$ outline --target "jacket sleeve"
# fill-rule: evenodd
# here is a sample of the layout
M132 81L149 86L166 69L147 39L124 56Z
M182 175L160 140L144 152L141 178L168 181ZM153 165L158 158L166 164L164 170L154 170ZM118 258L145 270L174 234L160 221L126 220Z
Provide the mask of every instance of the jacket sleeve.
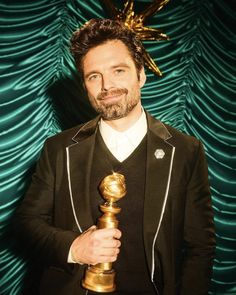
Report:
M208 177L207 165L202 145L200 142L195 157L195 161L190 180L187 189L185 213L184 232L184 239L185 247L182 274L181 290L180 295L207 295L209 290L210 282L212 273L212 269L215 247L215 241L213 217Z
M31 184L19 208L16 213L13 224L14 230L16 234L22 241L25 248L31 252L33 252L33 256L37 256L39 260L47 264L67 268L71 266L67 263L68 252L72 242L78 235L78 233L71 230L55 227L54 222L54 209L56 164L58 155L52 144L50 146L46 140L46 142L42 152L42 154L37 164L35 173L33 175Z

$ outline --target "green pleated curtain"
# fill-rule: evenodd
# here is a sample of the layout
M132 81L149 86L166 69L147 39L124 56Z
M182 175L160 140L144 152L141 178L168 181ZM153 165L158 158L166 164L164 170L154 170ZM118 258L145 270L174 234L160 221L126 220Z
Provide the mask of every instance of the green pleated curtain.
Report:
M23 255L23 246L18 245L11 232L11 219L26 190L45 139L65 129L90 119L95 115L88 103L78 78L72 58L69 52L69 39L72 32L93 17L103 18L110 16L101 1L59 0L10 1L0 1L0 294L21 294L23 280L31 264ZM171 37L170 41L146 42L145 46L164 74L163 78L159 78L147 70L147 82L142 92L142 101L145 108L154 116L184 132L195 136L203 142L208 157L210 181L214 207L217 236L217 246L211 290L211 294L236 294L236 124L235 73L235 13L233 7L234 1L220 0L172 0L164 9L147 21L147 25L161 29ZM136 0L135 5L137 13L149 4L150 0ZM121 7L124 1L114 2Z

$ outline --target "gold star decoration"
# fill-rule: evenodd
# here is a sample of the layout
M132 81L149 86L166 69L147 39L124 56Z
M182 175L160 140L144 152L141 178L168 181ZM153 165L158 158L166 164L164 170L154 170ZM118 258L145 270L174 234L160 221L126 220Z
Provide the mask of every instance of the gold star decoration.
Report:
M155 14L163 8L170 0L155 0L142 12L138 14L135 14L134 9L134 0L126 0L124 4L123 10L118 9L114 4L112 0L102 0L111 14L112 18L113 18L122 22L128 27L135 32L138 37L141 41L147 40L151 41L156 40L167 40L170 38L159 29L148 27L144 25L144 21L149 17ZM159 76L163 76L160 70L156 64L147 51L143 47L144 57L144 61L147 67L154 73Z

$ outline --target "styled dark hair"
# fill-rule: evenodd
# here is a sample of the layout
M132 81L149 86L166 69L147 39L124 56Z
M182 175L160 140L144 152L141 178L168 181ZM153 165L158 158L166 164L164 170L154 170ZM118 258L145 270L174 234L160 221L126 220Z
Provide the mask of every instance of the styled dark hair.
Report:
M127 27L121 22L116 20L106 19L91 19L90 21L86 22L84 26L74 32L71 39L71 52L74 57L77 68L79 72L83 73L83 69L82 64L84 56L88 53L89 50L97 46L105 43L112 40L119 40L123 42L127 47L134 61L138 74L143 66L143 48L142 44L133 31Z

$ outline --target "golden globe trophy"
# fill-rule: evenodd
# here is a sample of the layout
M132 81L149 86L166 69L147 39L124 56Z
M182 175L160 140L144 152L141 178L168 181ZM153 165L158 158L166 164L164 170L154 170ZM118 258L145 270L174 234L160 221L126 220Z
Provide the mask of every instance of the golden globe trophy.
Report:
M118 221L115 215L119 213L122 209L117 206L116 202L120 199L125 196L126 192L125 179L123 175L118 173L114 173L105 177L100 184L99 189L103 197L106 201L104 204L100 205L100 209L104 214L99 218L97 226L99 229L108 228L118 228ZM87 289L92 291L105 293L114 291L116 287L115 282L115 272L112 268L112 263L100 263L93 266L88 266L85 272L85 276L82 282L82 286Z

